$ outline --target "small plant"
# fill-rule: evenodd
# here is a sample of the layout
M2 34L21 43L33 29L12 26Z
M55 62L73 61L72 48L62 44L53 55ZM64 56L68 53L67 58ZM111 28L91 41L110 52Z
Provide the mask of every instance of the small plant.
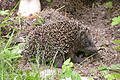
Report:
M73 64L71 61L70 57L69 59L67 59L64 63L62 67L62 73L60 77L63 78L71 78L71 80L81 80L81 78L80 74L79 74L76 72L75 72L72 70Z
M103 66L98 69L102 72L104 72L105 76L104 76L107 80L111 80L120 79L120 65L113 65L110 67Z
M37 67L33 68L32 67L32 71L28 70L29 71L23 71L17 68L16 65L18 64L19 60L22 56L20 54L22 50L22 47L26 44L24 43L20 43L17 45L11 45L13 38L14 30L13 32L9 38L9 39L4 47L4 49L3 47L0 51L0 80L41 80L41 77L39 72ZM37 69L38 70L34 70L36 69Z
M112 20L112 21L111 25L114 26L120 24L120 16L116 17L115 16ZM116 46L115 45L114 49L120 51L120 45ZM111 43L116 43L114 44L119 43L120 43L120 40L115 40Z
M4 12L4 10L0 10L0 16L7 16L11 13L10 12L9 10L5 10ZM1 21L0 23L0 27L6 26L7 25L12 24L12 22L8 23L2 23L5 21ZM5 19L8 21L10 19Z
M52 2L54 0L47 0L47 2Z
M0 15L4 16L9 14L9 10L4 10L6 11L0 10Z
M17 54L19 54L20 53L20 48L19 47L22 46L20 44L16 46L16 45L12 47L10 45L11 45L13 39L14 30L10 37L9 37L9 39L6 44L2 51L0 52L0 61L1 59L8 59L11 60L15 58L18 56ZM16 55L17 55L17 56ZM20 55L19 55L20 56Z
M112 8L113 7L113 3L110 1L104 4L107 8Z
M40 17L38 17L33 25L37 26L41 26L44 22L44 19Z
M15 68L13 65L13 63L16 63L18 61L15 61L21 57L19 53L20 53L20 45L16 45L12 47L11 48L11 43L13 39L14 30L13 32L9 38L9 39L4 47L4 48L1 49L0 54L0 74L1 72L0 76L0 80L4 80L8 79L11 80L7 77L11 77L15 74L11 72L14 72Z
M15 9L16 9L19 4L20 0L11 11L7 10L3 11L1 9L0 14L0 15L4 16L7 15L7 17L5 17L3 21L0 23L0 27L3 27L7 25L13 24L15 22L8 22L7 24L7 22L12 14L13 14Z
M116 46L112 49L118 50L116 51L120 51L120 45ZM120 40L115 40L111 43L116 43L114 44L119 43L120 43Z
M116 17L115 16L112 20L112 21L111 25L114 26L118 25L119 23L120 25L120 16Z

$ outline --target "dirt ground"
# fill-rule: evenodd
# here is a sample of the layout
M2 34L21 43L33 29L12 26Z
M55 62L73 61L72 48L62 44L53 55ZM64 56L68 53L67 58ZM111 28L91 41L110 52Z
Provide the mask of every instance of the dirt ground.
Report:
M108 0L113 2L113 7L110 9L105 7L104 5L105 1L109 1L107 0L95 1L95 2L88 4L83 3L77 4L75 3L69 4L68 0L55 0L51 3L48 3L44 1L42 2L41 0L43 6L43 10L51 8L56 9L57 9L65 16L69 17L70 19L74 19L79 21L84 24L88 26L91 31L92 37L93 37L92 41L93 40L96 47L99 51L93 56L90 57L86 59L79 64L75 64L75 70L81 74L85 76L93 77L97 79L95 80L104 80L103 77L103 75L97 70L99 66L104 65L110 66L111 65L116 64L120 64L120 53L112 48L117 45L115 44L113 44L112 41L120 39L120 25L118 25L114 27L111 26L111 20L112 18L120 15L120 0Z
M111 18L115 17L120 15L120 5L119 1L115 0L111 2L113 2L113 8L110 10L104 6L102 1L94 3L93 4L91 8L86 6L87 7L80 7L80 9L76 10L76 12L73 11L73 14L69 16L80 21L89 26L89 27L92 32L93 39L95 46L99 49L100 49L97 54L93 57L90 58L85 61L80 63L81 65L78 66L77 63L75 67L76 71L80 71L78 72L86 76L92 76L96 78L99 76L99 80L105 80L102 78L102 74L99 73L99 71L96 71L99 66L104 65L110 66L111 65L116 64L120 64L120 53L115 50L113 50L114 44L112 44L112 41L120 39L119 33L120 25L113 27L111 25Z
M115 50L113 50L114 44L112 44L112 41L120 39L119 33L120 25L113 27L111 25L111 18L115 17L116 16L120 15L120 5L119 1L115 0L111 2L113 2L113 8L110 10L103 5L103 2L99 2L93 3L92 7L91 8L85 7L81 7L80 9L76 10L76 12L73 11L73 14L68 17L71 17L80 21L89 26L89 27L92 32L93 40L97 48L100 49L97 54L93 57L90 58L85 61L80 63L81 65L78 66L77 63L75 67L76 71L80 71L78 72L81 73L86 76L92 76L98 78L99 75L99 80L105 80L102 78L102 74L98 73L100 72L95 70L99 67L99 66L104 65L110 66L111 65L116 64L120 64L120 56L119 52L118 52ZM94 71L96 72L94 73L93 73Z

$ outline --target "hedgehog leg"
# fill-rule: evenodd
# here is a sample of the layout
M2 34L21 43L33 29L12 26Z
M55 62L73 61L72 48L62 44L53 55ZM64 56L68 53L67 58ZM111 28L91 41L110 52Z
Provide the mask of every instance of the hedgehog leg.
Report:
M58 54L55 59L54 63L57 68L61 68L63 64L63 63L65 60L64 54L63 54L59 52L58 53Z
M57 57L59 58L55 60L55 64L57 68L61 68L63 64L64 60L62 57Z

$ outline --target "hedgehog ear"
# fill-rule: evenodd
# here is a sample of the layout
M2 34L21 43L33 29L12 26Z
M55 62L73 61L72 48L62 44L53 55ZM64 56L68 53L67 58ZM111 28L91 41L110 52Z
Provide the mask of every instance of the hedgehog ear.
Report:
M20 0L19 8L18 13L18 15L26 17L32 15L30 14L34 14L41 11L41 7L40 0Z

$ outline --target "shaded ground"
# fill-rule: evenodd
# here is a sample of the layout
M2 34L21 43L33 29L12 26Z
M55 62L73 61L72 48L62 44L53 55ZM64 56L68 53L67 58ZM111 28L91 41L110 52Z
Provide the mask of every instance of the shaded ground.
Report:
M115 50L113 50L113 47L116 45L112 44L112 42L113 40L120 39L120 25L118 25L114 27L111 26L111 18L115 17L120 15L120 1L118 0L113 0L113 8L111 9L106 8L103 4L103 1L100 1L96 2L89 6L83 6L83 4L79 4L78 3L77 7L73 5L77 4L76 3L68 4L67 1L54 0L54 1L55 2L47 4L46 2L44 3L42 3L46 8L46 4L48 5L47 7L53 8L55 9L59 9L59 11L63 13L64 16L67 16L72 19L78 20L82 23L88 26L89 26L90 29L92 33L94 43L97 48L100 49L95 55L96 56L89 57L91 58L84 60L86 61L79 63L82 65L76 64L75 65L75 70L81 74L85 76L90 76L97 78L99 78L99 80L104 80L101 75L99 71L96 70L99 66L104 65L110 66L111 65L116 64L120 64L120 53ZM26 23L25 25L27 25ZM64 6L65 5L67 6ZM79 5L79 8L78 6Z

